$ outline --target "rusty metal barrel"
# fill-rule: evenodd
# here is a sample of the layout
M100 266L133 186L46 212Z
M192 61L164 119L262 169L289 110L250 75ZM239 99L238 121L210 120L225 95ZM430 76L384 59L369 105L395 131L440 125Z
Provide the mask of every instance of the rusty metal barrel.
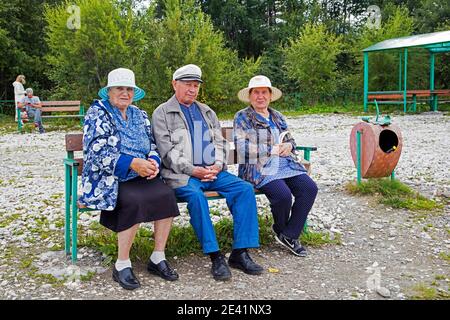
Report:
M403 144L403 140L400 128L396 124L383 125L366 122L359 122L353 128L350 137L350 148L354 164L358 167L357 150L357 132L360 132L360 146L361 150L360 157L360 167L362 178L374 178L390 176L398 163L401 153Z

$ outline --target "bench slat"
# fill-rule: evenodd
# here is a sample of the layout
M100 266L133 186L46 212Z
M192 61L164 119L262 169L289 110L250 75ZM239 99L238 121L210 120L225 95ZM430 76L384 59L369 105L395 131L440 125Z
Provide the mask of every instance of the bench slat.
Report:
M62 115L56 116L48 115L44 115L40 117L43 118L80 118L85 116L83 115Z
M372 100L373 99L381 100L388 99L403 99L404 97L403 95L389 94L385 95L370 95L369 94L368 99ZM411 97L409 96L407 95L407 97Z
M41 109L42 112L64 112L68 111L66 112L72 111L70 112L76 111L80 111L80 106L68 106L57 107L43 106Z
M406 96L409 98L413 97L414 94L417 97L431 97L433 94L439 96L450 96L450 89L440 89L436 90L408 90ZM393 100L398 99L403 100L404 98L403 94L385 93L380 93L376 94L369 94L368 97L369 100L377 99L378 100Z
M42 101L42 106L79 106L81 103L81 101Z

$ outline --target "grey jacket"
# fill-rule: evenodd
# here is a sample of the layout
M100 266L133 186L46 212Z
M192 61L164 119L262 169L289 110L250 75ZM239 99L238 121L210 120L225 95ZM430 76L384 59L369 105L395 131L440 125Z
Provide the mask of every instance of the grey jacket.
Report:
M153 135L162 160L162 167L160 171L162 176L170 187L175 188L186 186L194 168L193 161L193 148L188 124L176 98L174 95L166 102L158 106L153 113L152 120ZM220 124L217 116L213 110L208 106L195 100L209 128L211 136L215 149L215 163L220 166L225 170L229 152L229 145L226 139L222 136Z

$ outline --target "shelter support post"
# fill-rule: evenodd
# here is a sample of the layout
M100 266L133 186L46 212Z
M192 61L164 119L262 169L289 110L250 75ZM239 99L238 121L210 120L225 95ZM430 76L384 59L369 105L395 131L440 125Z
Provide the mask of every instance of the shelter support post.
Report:
M367 112L368 104L368 83L369 79L368 74L369 70L368 56L368 52L364 52L364 112Z

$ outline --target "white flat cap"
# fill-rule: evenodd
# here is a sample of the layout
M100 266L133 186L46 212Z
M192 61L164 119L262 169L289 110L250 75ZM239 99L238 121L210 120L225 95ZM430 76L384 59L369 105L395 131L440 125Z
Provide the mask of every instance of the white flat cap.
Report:
M192 64L188 64L176 70L173 75L173 80L188 81L197 81L201 83L204 83L201 79L202 73L200 68L196 65Z

